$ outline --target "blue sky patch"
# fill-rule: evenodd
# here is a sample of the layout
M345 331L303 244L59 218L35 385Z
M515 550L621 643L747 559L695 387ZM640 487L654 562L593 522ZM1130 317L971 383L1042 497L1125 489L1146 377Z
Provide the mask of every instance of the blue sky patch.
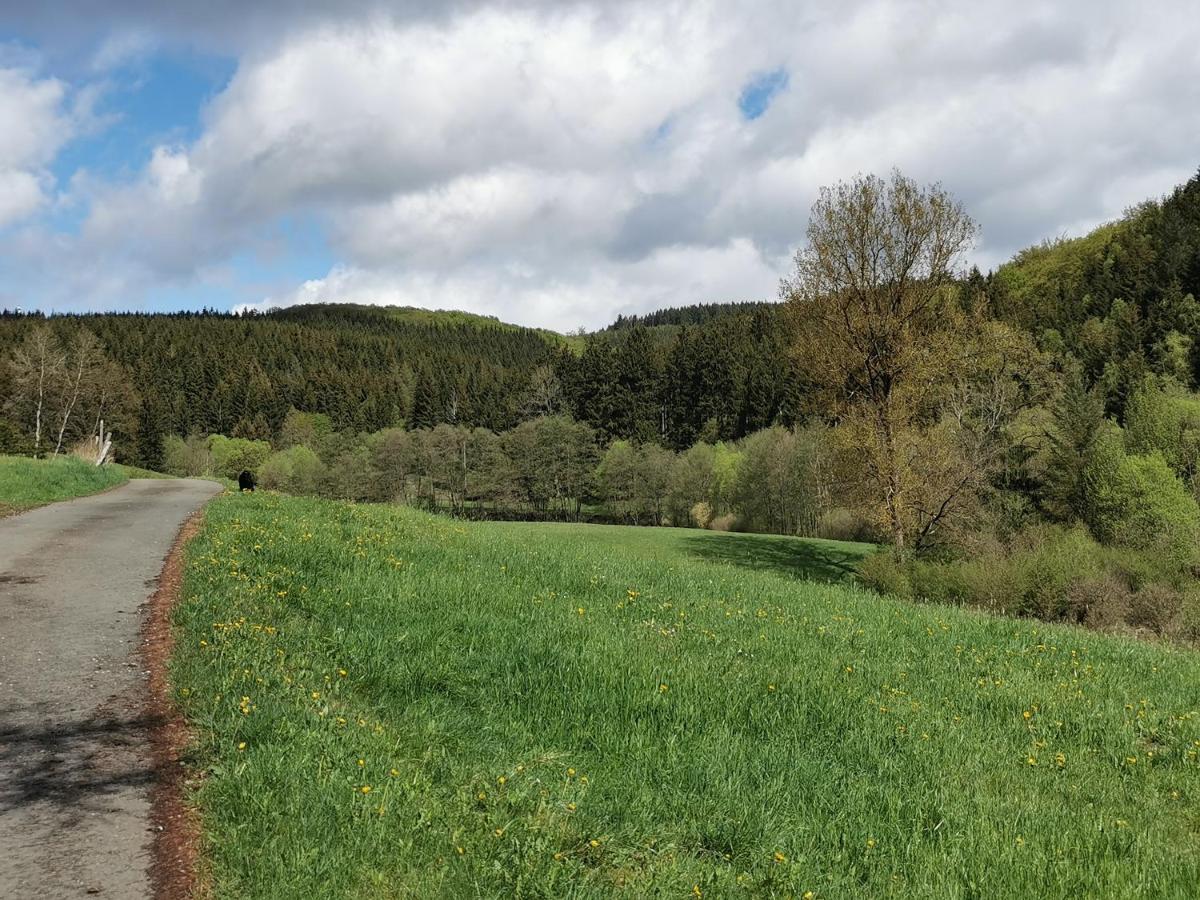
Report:
M751 121L758 118L764 114L776 96L788 86L789 75L786 69L781 67L776 69L756 75L744 86L738 100L738 106L746 120Z
M170 56L159 55L133 63L114 74L95 111L100 118L113 117L95 133L83 135L63 148L54 162L53 171L61 186L79 167L106 178L128 177L142 170L157 144L189 144L201 135L203 109L227 84L236 68L235 60L220 57L186 54Z

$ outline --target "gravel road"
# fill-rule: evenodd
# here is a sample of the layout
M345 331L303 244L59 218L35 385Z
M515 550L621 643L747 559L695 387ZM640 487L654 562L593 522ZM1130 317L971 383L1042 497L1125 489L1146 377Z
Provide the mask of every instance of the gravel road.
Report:
M148 750L145 676L138 657L142 606L154 590L164 560L182 523L221 488L217 483L197 480L138 480L99 495L58 503L0 521L0 898L148 898L152 892L149 877L149 793L156 776Z

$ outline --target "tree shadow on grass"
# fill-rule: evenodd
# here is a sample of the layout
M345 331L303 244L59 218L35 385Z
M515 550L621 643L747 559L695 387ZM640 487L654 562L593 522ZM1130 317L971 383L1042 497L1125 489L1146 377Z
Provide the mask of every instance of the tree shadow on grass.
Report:
M774 572L803 580L823 582L845 582L851 580L857 571L857 565L864 555L861 551L843 550L832 544L771 536L708 532L687 537L685 541L686 550L692 555L708 561L736 565L760 571Z

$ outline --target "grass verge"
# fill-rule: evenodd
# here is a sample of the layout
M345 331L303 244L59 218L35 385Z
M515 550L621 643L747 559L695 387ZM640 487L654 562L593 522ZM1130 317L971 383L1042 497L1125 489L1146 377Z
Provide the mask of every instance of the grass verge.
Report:
M943 607L905 605L851 586L801 582L802 558L815 556L836 572L862 548L780 540L755 550L754 537L679 530L456 522L400 508L349 505L260 494L217 498L188 553L173 689L196 733L206 864L217 897L967 897L1192 896L1200 878L1200 654Z
M0 516L9 515L50 503L99 492L127 481L129 476L116 466L98 467L69 456L50 459L35 459L0 455Z

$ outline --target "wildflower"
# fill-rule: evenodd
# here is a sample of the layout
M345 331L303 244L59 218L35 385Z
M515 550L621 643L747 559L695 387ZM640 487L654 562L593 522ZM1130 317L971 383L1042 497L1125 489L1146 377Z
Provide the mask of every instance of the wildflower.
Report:
M787 861L787 857L783 853L776 851L773 855L773 859L776 864L781 864Z
M1036 756L1029 755L1026 761L1028 766L1037 766L1037 760Z
M495 828L494 831L494 835L498 838L503 836L504 832L504 828Z
M867 849L872 849L876 846L876 842L874 838L869 838L866 843Z
M769 693L770 692L775 692L776 688L776 684L768 684L767 688Z
M662 695L669 691L669 686L662 682L659 686L659 691Z
M502 786L506 783L507 779L505 775L500 775L497 779L497 784Z
M1015 842L1017 847L1024 846L1025 842L1024 838L1020 836L1017 836Z
M477 794L477 800L481 801L485 801L487 796L485 792L481 791Z
M365 765L365 760L361 758L360 757L357 761L357 765L360 767L364 767Z
M584 607L577 607L576 611L578 615L582 616L586 613L584 612L586 611Z
M314 700L319 700L321 695L319 691L311 691L311 698Z
M560 862L564 858L562 852L555 852L553 855L553 859Z
M590 839L589 844L592 848L596 848L600 846L600 841L597 839Z
M338 669L338 675L343 678L347 676L348 672L344 669Z
M573 802L568 802L565 807L570 811L574 812L577 808L577 805Z
M361 793L366 794L370 793L372 789L370 785L363 785L360 789Z
M1032 711L1026 710L1022 714L1024 719L1027 720L1031 719L1032 715Z
M238 751L243 751L246 747L246 742L243 741L238 743L237 748Z
M810 890L805 892L802 896L802 900L814 900L816 894Z
M1060 752L1055 754L1055 762L1057 767L1061 768L1065 766L1066 759L1064 753Z
M394 768L392 768L389 773L391 777L396 777L400 774L398 770Z
M465 849L461 846L455 846L455 852L460 856L465 854Z
M691 892L693 897L699 898L703 896L702 891L698 884L694 884Z
M1125 758L1128 765L1136 765L1137 761L1137 756L1129 756Z

